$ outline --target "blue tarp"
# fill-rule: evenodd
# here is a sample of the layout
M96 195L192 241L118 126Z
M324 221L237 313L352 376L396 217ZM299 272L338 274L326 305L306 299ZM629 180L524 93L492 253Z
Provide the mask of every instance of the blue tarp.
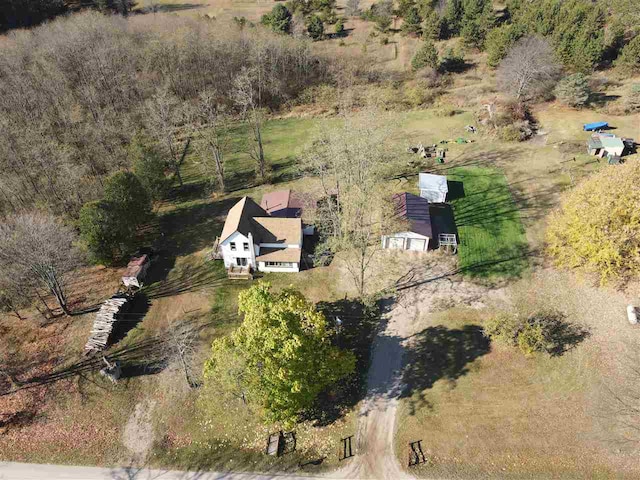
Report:
M592 131L606 128L609 126L607 122L595 122L593 123L584 124L583 126L583 130L586 131Z

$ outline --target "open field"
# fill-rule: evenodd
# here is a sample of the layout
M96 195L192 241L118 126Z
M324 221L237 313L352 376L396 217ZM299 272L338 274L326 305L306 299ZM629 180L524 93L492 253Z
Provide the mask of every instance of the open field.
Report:
M446 331L449 337L433 335L420 339L410 354L409 372L414 374L419 365L412 363L424 358L433 359L423 366L432 380L425 388L412 388L416 376L408 376L410 396L403 400L399 425L397 451L402 464L408 457L408 442L421 439L429 463L412 469L412 473L429 478L637 478L640 467L633 453L636 444L626 442L620 431L614 396L620 392L629 378L622 359L637 344L636 331L627 324L624 313L625 304L632 295L594 288L570 276L547 270L538 270L534 275L507 288L505 299L510 304L525 305L532 309L556 308L564 312L569 320L585 327L590 335L561 356L538 355L527 359L516 349L494 344L470 333L481 326L484 319L498 308L505 308L504 301L493 300L480 310L464 307L422 315L420 321L427 332Z

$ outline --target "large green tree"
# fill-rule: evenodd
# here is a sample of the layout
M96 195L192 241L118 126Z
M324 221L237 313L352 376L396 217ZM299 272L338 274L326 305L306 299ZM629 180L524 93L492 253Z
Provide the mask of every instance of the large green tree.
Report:
M524 30L519 24L505 24L489 31L486 36L485 47L487 54L487 65L495 69L507 55L515 43L523 36Z
M117 172L107 179L103 200L86 203L81 209L78 224L82 240L91 258L97 263L109 265L121 260L133 251L136 245L139 228L149 220L152 207L151 198L134 173L124 172Z
M487 32L493 27L495 16L493 12L493 6L491 0L464 0L463 5L464 12L461 23L460 33L466 45L479 49L483 48Z
M554 93L557 99L563 104L574 107L582 107L588 103L591 93L588 77L581 73L577 73L566 77L561 80L554 89Z
M326 318L298 291L291 289L274 292L269 283L260 282L239 294L239 312L244 315L243 323L231 336L213 341L211 358L205 364L204 373L206 382L263 409L267 421L280 421L292 424L304 410L310 408L320 392L354 371L356 357L350 352L343 351L332 345Z
M139 180L141 184L153 200L159 200L165 195L169 187L169 183L166 175L166 171L168 166L161 152L150 143L143 140L145 139L136 138L129 149L132 160L132 166L133 172Z
M102 200L87 203L80 209L78 224L82 241L92 261L99 264L110 265L122 258L129 252L132 247L131 243L132 239L118 217L117 210L113 204Z
M123 216L123 221L130 225L130 229L134 230L148 220L152 207L151 199L149 194L139 179L133 172L125 171L120 171L111 175L105 183L104 190L104 200L113 204L117 210L119 215Z

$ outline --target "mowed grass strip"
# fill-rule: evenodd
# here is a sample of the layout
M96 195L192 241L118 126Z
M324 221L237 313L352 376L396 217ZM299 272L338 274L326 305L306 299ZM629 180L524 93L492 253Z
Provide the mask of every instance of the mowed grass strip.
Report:
M452 200L460 241L458 252L460 267L468 276L489 278L502 277L519 277L528 266L528 245L518 209L512 197L504 175L499 170L479 167L459 167L451 170L447 175L449 182L460 182L462 187L457 197Z

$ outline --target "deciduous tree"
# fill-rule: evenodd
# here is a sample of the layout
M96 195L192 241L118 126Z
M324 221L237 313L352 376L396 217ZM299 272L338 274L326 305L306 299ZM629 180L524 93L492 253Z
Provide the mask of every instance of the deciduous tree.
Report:
M546 40L539 37L524 37L513 46L506 57L500 64L497 74L499 84L503 90L518 99L526 100L545 96L555 86L560 70L555 61L552 47Z
M206 178L210 180L220 191L224 192L226 188L225 177L225 155L232 139L229 130L229 120L224 110L224 106L219 103L215 91L208 90L200 93L195 109L193 123L195 128L194 135L197 141L196 148L199 153L199 164Z
M353 372L355 367L355 356L350 352L342 351L332 345L326 319L301 293L292 289L286 289L278 293L273 292L269 284L261 282L239 294L239 312L244 315L243 324L229 337L214 341L212 348L212 355L205 365L205 381L215 385L262 408L268 421L282 421L291 425L300 414L311 406L320 392Z
M53 295L65 314L70 316L71 312L67 304L66 281L71 271L79 265L81 256L75 246L76 240L75 232L52 215L37 212L18 215L9 218L0 225L0 266L5 277L15 282L32 281ZM14 284L15 288L20 289L22 285Z
M385 129L373 112L365 112L357 116L345 118L341 127L324 132L306 153L304 158L307 169L319 178L324 192L324 198L317 212L317 220L322 242L318 250L324 249L332 254L340 253L342 260L360 295L364 296L367 292L368 279L373 260L380 249L380 237L393 223L393 207L391 197L382 180L389 163L389 157L384 147Z
M178 136L178 127L182 123L184 111L178 98L170 92L167 87L158 88L155 94L148 100L146 105L147 117L147 127L162 149L163 149L168 162L174 172L174 176L178 179L179 185L182 186L183 182L180 169L184 160L184 148L183 143Z
M640 191L637 187L640 183L640 165L636 162L629 162L619 166L599 170L565 195L558 210L552 214L547 231L547 251L559 266L593 272L599 275L602 283L612 280L636 277L640 271L640 214Z
M262 107L262 86L260 76L260 71L256 69L243 69L236 77L234 81L234 89L233 93L234 101L241 110L244 118L250 128L251 133L250 146L250 154L252 158L256 163L257 169L261 180L265 182L267 173L267 163L264 151L262 134L262 130L264 119L264 111Z

